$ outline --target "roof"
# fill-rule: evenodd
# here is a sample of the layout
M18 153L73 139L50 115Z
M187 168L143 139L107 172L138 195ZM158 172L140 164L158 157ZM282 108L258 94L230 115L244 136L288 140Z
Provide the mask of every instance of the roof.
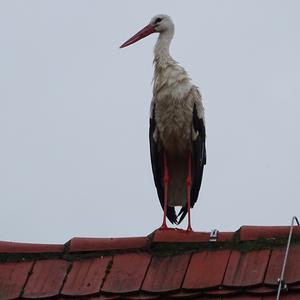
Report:
M216 241L210 241L210 232L187 232L180 230L156 231L146 237L118 238L74 238L63 245L50 245L4 242L0 242L0 299L41 299L51 297L55 299L131 299L200 299L265 300L275 299L290 227L274 227L244 226L235 232L219 232ZM285 280L287 287L282 293L282 300L294 300L300 298L300 227L295 227L286 267Z

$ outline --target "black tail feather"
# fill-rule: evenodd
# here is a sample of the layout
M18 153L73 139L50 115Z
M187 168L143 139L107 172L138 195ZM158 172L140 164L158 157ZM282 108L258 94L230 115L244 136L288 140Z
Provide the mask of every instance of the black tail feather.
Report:
M183 206L177 216L178 219L179 217L179 220L177 224L177 225L181 223L185 217L188 211L187 206L184 206L184 208Z
M177 220L176 212L174 207L172 207L168 206L167 209L167 217L169 221L173 224L177 225L179 224Z

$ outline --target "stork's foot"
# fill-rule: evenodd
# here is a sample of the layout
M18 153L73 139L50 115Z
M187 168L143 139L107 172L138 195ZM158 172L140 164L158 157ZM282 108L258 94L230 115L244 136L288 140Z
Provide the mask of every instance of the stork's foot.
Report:
M192 225L189 225L186 230L186 232L193 232L193 230L191 226Z
M163 223L158 229L159 230L167 230L170 228L166 225L168 224Z
M172 231L183 230L178 228L169 227L165 224L164 223L161 225L162 226L157 229L160 231L164 231L165 230Z

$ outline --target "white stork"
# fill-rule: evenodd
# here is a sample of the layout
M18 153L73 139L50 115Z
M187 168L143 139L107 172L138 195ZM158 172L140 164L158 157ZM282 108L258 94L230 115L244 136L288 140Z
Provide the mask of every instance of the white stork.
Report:
M188 224L187 231L192 231L190 210L197 200L201 184L204 166L206 162L204 110L200 94L196 86L192 84L187 72L170 56L169 47L174 34L174 24L169 16L161 14L152 18L149 24L119 47L124 48L153 33L158 32L159 36L154 49L154 64L153 97L151 105L150 126L149 134L152 169L159 200L164 211L163 222L160 229L167 229L166 216L172 224L179 224L188 212ZM181 206L181 210L176 215L175 206Z

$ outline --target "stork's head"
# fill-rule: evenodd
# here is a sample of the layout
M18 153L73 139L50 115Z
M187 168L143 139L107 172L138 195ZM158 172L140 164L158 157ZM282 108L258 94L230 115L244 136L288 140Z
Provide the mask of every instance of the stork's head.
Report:
M160 33L166 31L174 31L174 24L172 20L168 15L160 14L155 16L151 19L150 24L151 25L155 28L155 31Z
M172 36L174 32L174 24L172 20L168 15L160 14L155 16L151 19L150 23L138 32L128 40L119 47L123 48L130 45L151 34L156 32L160 33L169 32Z

